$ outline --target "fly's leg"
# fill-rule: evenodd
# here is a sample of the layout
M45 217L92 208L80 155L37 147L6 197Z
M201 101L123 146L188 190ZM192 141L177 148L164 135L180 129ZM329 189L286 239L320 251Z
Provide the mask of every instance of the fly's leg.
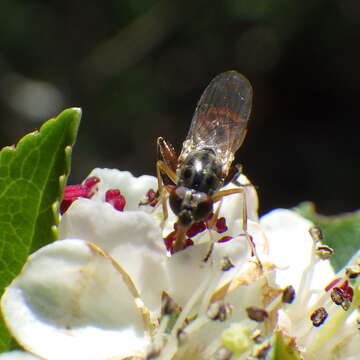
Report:
M248 233L247 228L247 219L248 221L247 212L247 211L246 190L243 193L243 202L242 213L243 211L242 218L242 227L244 232L244 236L245 236L248 242L249 246L251 250L251 255L255 257L256 261L259 266L259 267L262 272L262 264L259 258L257 253L255 244L253 240L253 237Z
M165 175L167 182L171 181L174 183L176 182L176 178L175 173L177 166L177 155L172 145L163 138L158 136L157 141L157 147L158 159L156 167L157 169L158 189L153 197L149 199L141 201L139 204L140 206L144 205L148 205L154 202L156 203L162 198L161 194L160 189L164 183L164 179L162 175L159 175L159 167L161 171L162 169L161 173ZM157 164L160 160L163 164L161 165Z
M239 188L241 189L234 189L224 190L220 191L212 197L212 201L215 202L219 201L219 204L216 209L213 216L212 217L208 224L208 228L211 229L214 227L218 219L223 197L229 195L236 193L242 193L243 189ZM211 243L207 252L206 255L202 261L206 263L210 258L214 247L214 244L212 240Z
M222 190L211 197L214 202L219 201L225 196L226 196L237 193L242 193L243 195L242 218L242 229L244 233L243 234L246 238L250 248L251 252L251 256L254 256L260 268L261 271L262 267L262 264L258 256L256 251L256 247L252 237L248 232L247 229L247 223L248 219L247 214L247 209L246 192L244 187L241 187L243 188Z
M211 229L214 227L219 217L219 214L222 202L222 197L219 201L219 203L211 219L208 224L208 228ZM205 263L208 261L212 253L214 247L214 243L212 240L206 255L202 261ZM212 234L210 233L209 233L210 235Z
M219 191L211 197L211 200L214 202L220 201L224 196L226 196L238 193L244 193L244 189L242 188L235 188L233 189L228 189Z
M162 225L163 225L168 217L168 211L166 201L166 195L165 191L167 191L167 187L164 185L163 181L162 174L166 174L171 180L175 182L176 178L176 175L174 171L165 164L162 160L158 160L156 165L157 173L158 187L159 197L161 201L162 205L163 213L163 218Z
M186 234L186 233L189 228L189 226L178 226L176 236L175 241L173 245L173 249L174 253L179 251L182 250L183 250L185 242Z
M158 136L157 141L157 145L158 159L163 161L173 172L175 172L178 164L178 157L175 150L173 146L163 138ZM173 179L171 180L175 183Z
M222 202L222 197L219 201L219 203L211 219L208 223L208 226L211 230L214 227L219 217L219 214Z
M158 136L157 141L157 145L158 157L161 159L157 161L156 168L158 184L158 199L160 199L162 204L163 214L163 218L162 225L164 224L168 216L168 211L166 203L166 195L165 191L167 188L164 183L163 175L165 175L167 181L170 179L175 185L176 181L177 155L172 145L163 138Z

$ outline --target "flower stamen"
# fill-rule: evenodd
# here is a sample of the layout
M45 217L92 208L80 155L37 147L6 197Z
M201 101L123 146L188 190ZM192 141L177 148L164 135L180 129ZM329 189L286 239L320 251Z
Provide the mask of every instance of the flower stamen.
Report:
M322 325L325 321L328 316L328 314L324 307L321 307L317 309L311 314L310 318L312 322L314 327L318 327Z
M105 201L113 206L116 210L121 211L123 211L125 207L126 203L126 201L123 195L122 196L120 190L116 189L109 189L111 190L107 190L105 194Z
M84 184L73 185L69 185L65 187L62 201L60 207L60 211L63 215L66 211L74 201L81 197L84 198L91 198L98 190L97 184L100 182L100 178L96 177L97 176L92 176L85 180Z
M291 304L294 300L295 296L295 288L294 290L293 286L289 285L283 290L282 297L282 302L285 303Z
M247 308L246 309L247 314L250 319L253 320L257 322L262 322L269 317L269 313L264 309L257 307L252 306Z
M229 304L225 303L222 301L215 301L209 305L206 315L212 320L224 321L228 319L228 318L231 314L232 310L232 306Z

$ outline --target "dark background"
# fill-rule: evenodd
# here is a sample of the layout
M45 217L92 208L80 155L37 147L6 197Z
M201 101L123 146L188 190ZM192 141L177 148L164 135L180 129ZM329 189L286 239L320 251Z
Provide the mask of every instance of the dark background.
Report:
M319 211L330 215L359 208L359 160L360 32L360 0L306 0L300 1L278 0L225 0L221 1L189 0L155 1L151 0L69 1L2 0L0 15L0 145L13 144L23 135L69 106L82 106L83 118L73 158L72 183L80 182L93 167L114 167L130 171L136 175L155 174L156 136L164 136L179 150L188 130L196 103L205 87L216 74L231 69L236 69L248 77L254 87L254 101L248 135L237 156L250 178L259 188L262 213L272 208L293 206L304 200L314 201Z

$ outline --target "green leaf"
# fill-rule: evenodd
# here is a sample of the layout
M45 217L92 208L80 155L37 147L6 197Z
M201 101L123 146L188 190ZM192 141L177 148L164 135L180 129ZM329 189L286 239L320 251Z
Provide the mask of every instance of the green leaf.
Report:
M16 147L12 146L3 148L0 152L0 287L0 297L5 288L20 271L30 253L56 239L57 235L56 225L59 219L58 206L70 168L71 147L75 141L82 111L76 107L63 111L57 118L48 120L39 130L29 134L20 140ZM7 350L11 344L11 338L0 318L0 352Z
M299 360L301 359L299 351L295 349L295 344L292 338L278 331L273 335L271 343L271 348L265 360Z
M349 260L360 247L360 211L336 216L326 216L316 213L314 205L308 202L306 202L299 205L295 210L304 217L308 219L318 226L323 230L324 236L323 242L333 248L336 251L330 259L333 266L336 271L340 270Z

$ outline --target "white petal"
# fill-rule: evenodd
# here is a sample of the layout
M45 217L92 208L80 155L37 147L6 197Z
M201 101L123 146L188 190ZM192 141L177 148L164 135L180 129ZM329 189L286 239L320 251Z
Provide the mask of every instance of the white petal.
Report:
M227 242L221 243L215 243L210 254L210 242L192 246L171 256L167 260L166 271L169 276L170 282L169 287L166 289L176 302L183 305L204 282L208 281L208 284L204 290L206 292L213 291L220 288L235 278L233 277L240 277L243 272L250 271L249 268L253 268L254 263L250 257L250 252L248 243L245 237L237 237ZM258 242L259 250L262 251L265 239L258 224L249 220L249 229L250 233ZM235 266L227 271L223 271L222 267L225 257ZM205 264L204 260L205 258L209 258ZM206 231L209 237L210 232ZM220 235L216 233L215 237ZM211 296L211 292L207 295ZM211 274L211 279L208 278Z
M147 344L145 321L142 314L136 305L133 290L124 276L105 253L80 240L65 240L56 242L43 248L31 255L22 272L6 290L2 298L2 309L6 323L15 337L24 348L49 360L71 359L82 360L104 360L114 356L122 357L143 350Z
M29 353L22 351L15 350L13 351L2 353L0 355L0 360L40 360L40 358Z
M61 238L79 238L91 242L107 252L119 262L130 275L148 308L155 311L159 307L162 290L167 287L167 276L164 269L164 263L166 259L166 251L159 227L151 215L141 211L127 211L121 212L114 209L111 205L86 199L79 199L73 203L62 218L59 229Z
M242 235L242 222L241 219L236 221L232 230L233 234L241 234L229 241L224 243L215 243L212 258L215 262L219 264L219 268L221 268L221 263L225 257L235 266L228 271L224 271L219 281L218 287L221 286L230 281L235 277L241 277L247 272L249 268L253 268L255 259L251 255L249 243L246 237ZM264 255L267 255L267 240L260 225L256 222L249 220L247 225L248 227L248 232L251 236L260 260L264 258ZM252 271L253 275L254 271Z
M310 263L312 255L313 241L309 233L309 229L314 225L291 210L277 209L265 215L260 219L260 223L263 227L269 243L269 257L274 264L280 268L276 273L276 280L277 284L283 287L291 284L297 289L301 280L302 274ZM315 269L316 276L313 277L312 289L323 289L326 284L332 280L334 276L334 272L328 260L317 262Z
M202 261L206 256L210 246L206 244L199 245L191 246L184 250L176 253L167 259L166 269L168 275L171 280L166 290L175 301L177 304L184 305L189 300L195 291L203 282L206 278L210 268Z
M94 200L99 202L104 201L106 191L113 189L118 189L125 198L126 202L125 210L135 210L139 209L139 202L144 199L148 190L151 189L157 190L157 181L156 177L144 175L139 177L134 177L129 171L120 171L116 169L107 169L95 168L88 176L95 176L99 177L101 181L98 184L98 192L91 198Z

